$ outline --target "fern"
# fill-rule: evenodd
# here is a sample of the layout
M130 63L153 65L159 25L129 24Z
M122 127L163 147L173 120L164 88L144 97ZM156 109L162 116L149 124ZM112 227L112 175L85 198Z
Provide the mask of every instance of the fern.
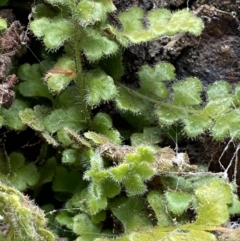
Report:
M41 210L35 205L25 196L15 188L9 187L1 183L0 186L0 196L1 214L1 218L4 225L9 225L9 230L4 240L14 240L18 241L23 240L32 241L36 240L38 241L43 240L50 241L54 241L55 239L54 235L50 231L46 229L46 220L43 211Z
M33 20L29 25L32 32L43 44L49 54L40 64L23 64L17 72L21 82L16 88L20 96L9 110L0 109L0 124L19 131L29 127L37 133L50 145L56 148L56 157L43 146L43 159L51 153L34 178L29 177L29 172L36 172L36 165L27 163L20 154L14 153L10 156L9 167L2 169L3 180L21 190L25 190L27 186L35 187L37 191L46 183L52 183L52 189L57 200L66 202L66 208L53 217L60 224L65 226L76 234L78 241L96 241L111 240L109 236L118 240L217 240L212 232L228 221L231 215L238 213L240 205L234 189L220 174L210 174L207 178L203 172L196 173L197 166L190 164L186 153L177 153L169 147L160 148L158 144L162 141L163 127L181 124L188 137L195 137L208 130L217 141L229 137L235 139L239 138L239 85L234 89L224 81L220 81L204 90L200 80L193 77L175 83L175 68L170 64L162 61L154 66L143 66L138 72L139 88L131 88L120 81L124 74L122 50L134 44L140 44L157 39L162 36L186 33L199 36L204 26L202 21L191 12L185 9L174 12L164 9L157 9L145 14L142 8L134 7L118 14L119 26L114 26L108 19L108 13L114 13L116 9L111 0L82 0L76 1L46 0L47 4L37 4L32 14ZM8 236L8 240L53 240L54 236L45 228L46 223L41 212L36 208L17 190L2 185L0 196L2 204L1 213L5 222L11 226ZM124 145L123 131L116 129L110 113L106 113L112 102L123 119L138 125L138 130L124 134L131 140L131 145ZM110 212L116 225L123 227L117 229L115 234L105 226ZM50 58L51 52L58 52L57 58ZM6 28L5 21L0 21L0 29ZM39 97L44 99L43 104L38 103ZM42 70L43 63L47 65L47 70ZM191 224L188 214L192 209ZM6 178L6 168L8 172L10 178ZM9 199L13 205L8 206ZM15 231L19 225L19 233ZM16 173L17 179L12 175ZM206 100L202 98L204 93ZM95 107L101 107L101 111Z

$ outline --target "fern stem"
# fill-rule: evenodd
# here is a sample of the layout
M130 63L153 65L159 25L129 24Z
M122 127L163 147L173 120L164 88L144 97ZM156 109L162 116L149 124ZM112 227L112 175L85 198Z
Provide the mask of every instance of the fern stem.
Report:
M14 232L14 228L12 227L10 227L10 229L8 233L5 241L9 241L13 240Z
M73 46L75 58L76 77L75 81L79 92L79 97L80 97L78 102L80 107L81 116L85 116L82 120L83 123L88 125L90 121L90 112L85 101L86 97L86 89L85 80L83 74L82 66L81 53L81 27L78 23L77 19L73 17L76 15L76 3L73 1L69 1L70 3L72 15L73 16L72 20L75 32L75 36L71 39L73 39Z
M150 103L157 104L159 106L161 106L166 107L170 109L174 108L179 110L186 111L186 108L188 113L192 113L193 114L198 112L198 110L187 108L186 106L182 106L174 105L170 103L168 103L158 100L152 98L140 93L140 92L134 90L129 88L126 86L117 81L115 81L115 84L123 88L128 91L131 95L134 95L142 99L144 99L150 102Z

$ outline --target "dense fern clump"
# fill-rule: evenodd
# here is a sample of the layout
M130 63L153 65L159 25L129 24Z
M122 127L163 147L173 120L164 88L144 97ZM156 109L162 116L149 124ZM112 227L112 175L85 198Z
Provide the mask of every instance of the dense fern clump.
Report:
M227 137L237 140L240 136L239 130L240 104L239 85L234 89L226 82L220 81L204 90L200 80L193 77L176 82L174 66L166 62L160 62L153 66L142 66L138 73L140 87L132 89L121 81L124 74L122 62L122 50L134 44L139 44L157 39L162 36L186 33L199 36L204 26L202 20L196 17L191 11L184 9L173 13L166 9L155 9L147 13L137 6L118 14L119 26L113 26L108 20L107 15L114 12L116 8L111 0L46 0L46 4L40 3L33 7L29 28L49 52L40 64L23 64L17 69L20 82L16 87L17 97L10 109L0 109L0 124L16 131L22 131L29 127L35 131L43 140L40 157L43 161L38 164L25 159L22 154L13 151L6 165L0 165L0 169L3 182L12 187L2 187L1 212L5 222L12 225L8 235L18 241L15 230L20 221L29 226L29 220L33 220L34 224L21 231L21 240L39 240L44 236L45 240L53 240L54 236L46 229L42 213L37 209L32 212L32 206L26 206L29 202L17 189L24 191L31 186L36 196L45 183L51 183L52 190L57 200L65 203L65 208L56 214L52 213L48 217L73 232L77 241L101 241L114 239L124 241L133 240L217 240L213 232L228 221L231 215L239 213L240 203L235 193L235 186L227 181L225 173L215 174L198 171L197 166L190 164L187 153L177 153L169 147L160 147L163 129L178 123L188 137L195 137L207 131L217 140L222 140ZM123 145L123 133L114 126L111 114L103 111L92 111L95 107L112 102L121 117L130 123L138 123L139 132L127 133L132 145ZM8 216L4 210L7 201L13 198L16 202L12 202ZM6 28L6 22L0 20L0 30ZM51 52L59 53L57 57L52 57ZM29 230L36 233L28 238ZM57 150L54 156L50 145ZM60 231L52 227L59 236ZM114 229L115 224L122 227ZM108 225L109 218L113 225ZM206 100L201 99L204 93ZM147 28L142 22L147 22ZM49 206L43 207L49 210Z

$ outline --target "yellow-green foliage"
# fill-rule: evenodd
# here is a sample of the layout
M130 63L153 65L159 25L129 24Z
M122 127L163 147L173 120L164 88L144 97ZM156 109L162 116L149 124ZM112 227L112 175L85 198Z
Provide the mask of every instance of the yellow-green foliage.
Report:
M33 202L29 200L27 196L25 196L15 188L7 186L0 182L0 207L1 223L6 226L8 230L5 237L1 232L2 240L10 241L10 240L19 241L25 240L28 241L39 241L43 240L48 241L54 241L55 237L46 227L47 223L43 211L36 206Z
M210 232L217 229L219 225L224 224L229 218L229 207L233 202L230 185L220 180L215 180L208 183L197 188L193 194L187 193L180 191L168 191L163 194L157 191L150 191L147 197L149 204L153 210L159 224L153 227L146 222L143 221L143 214L141 217L141 222L138 221L136 215L140 215L141 212L137 208L138 199L135 199L127 208L126 202L122 207L118 203L118 213L113 208L113 213L120 219L124 226L126 234L114 240L123 241L145 241L168 240L179 241L184 240L213 241L218 239ZM183 211L191 206L198 213L195 221L191 223L183 219ZM113 240L107 238L98 238L94 241L102 241ZM175 217L178 222L174 223L173 217ZM132 213L131 216L127 214Z

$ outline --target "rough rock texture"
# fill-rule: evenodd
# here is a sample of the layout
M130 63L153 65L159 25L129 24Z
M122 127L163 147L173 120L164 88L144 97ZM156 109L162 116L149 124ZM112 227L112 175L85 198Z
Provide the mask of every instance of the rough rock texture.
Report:
M194 11L205 21L205 28L202 34L199 38L187 38L188 45L187 48L183 46L182 50L176 60L176 64L177 72L180 77L195 76L201 79L205 84L209 84L221 79L223 79L231 83L237 83L240 76L240 58L239 60L240 52L240 28L239 21L233 13L220 10L212 6L206 5L202 5ZM189 42L194 44L189 47ZM179 41L174 44L178 45ZM186 37L182 38L186 40Z

